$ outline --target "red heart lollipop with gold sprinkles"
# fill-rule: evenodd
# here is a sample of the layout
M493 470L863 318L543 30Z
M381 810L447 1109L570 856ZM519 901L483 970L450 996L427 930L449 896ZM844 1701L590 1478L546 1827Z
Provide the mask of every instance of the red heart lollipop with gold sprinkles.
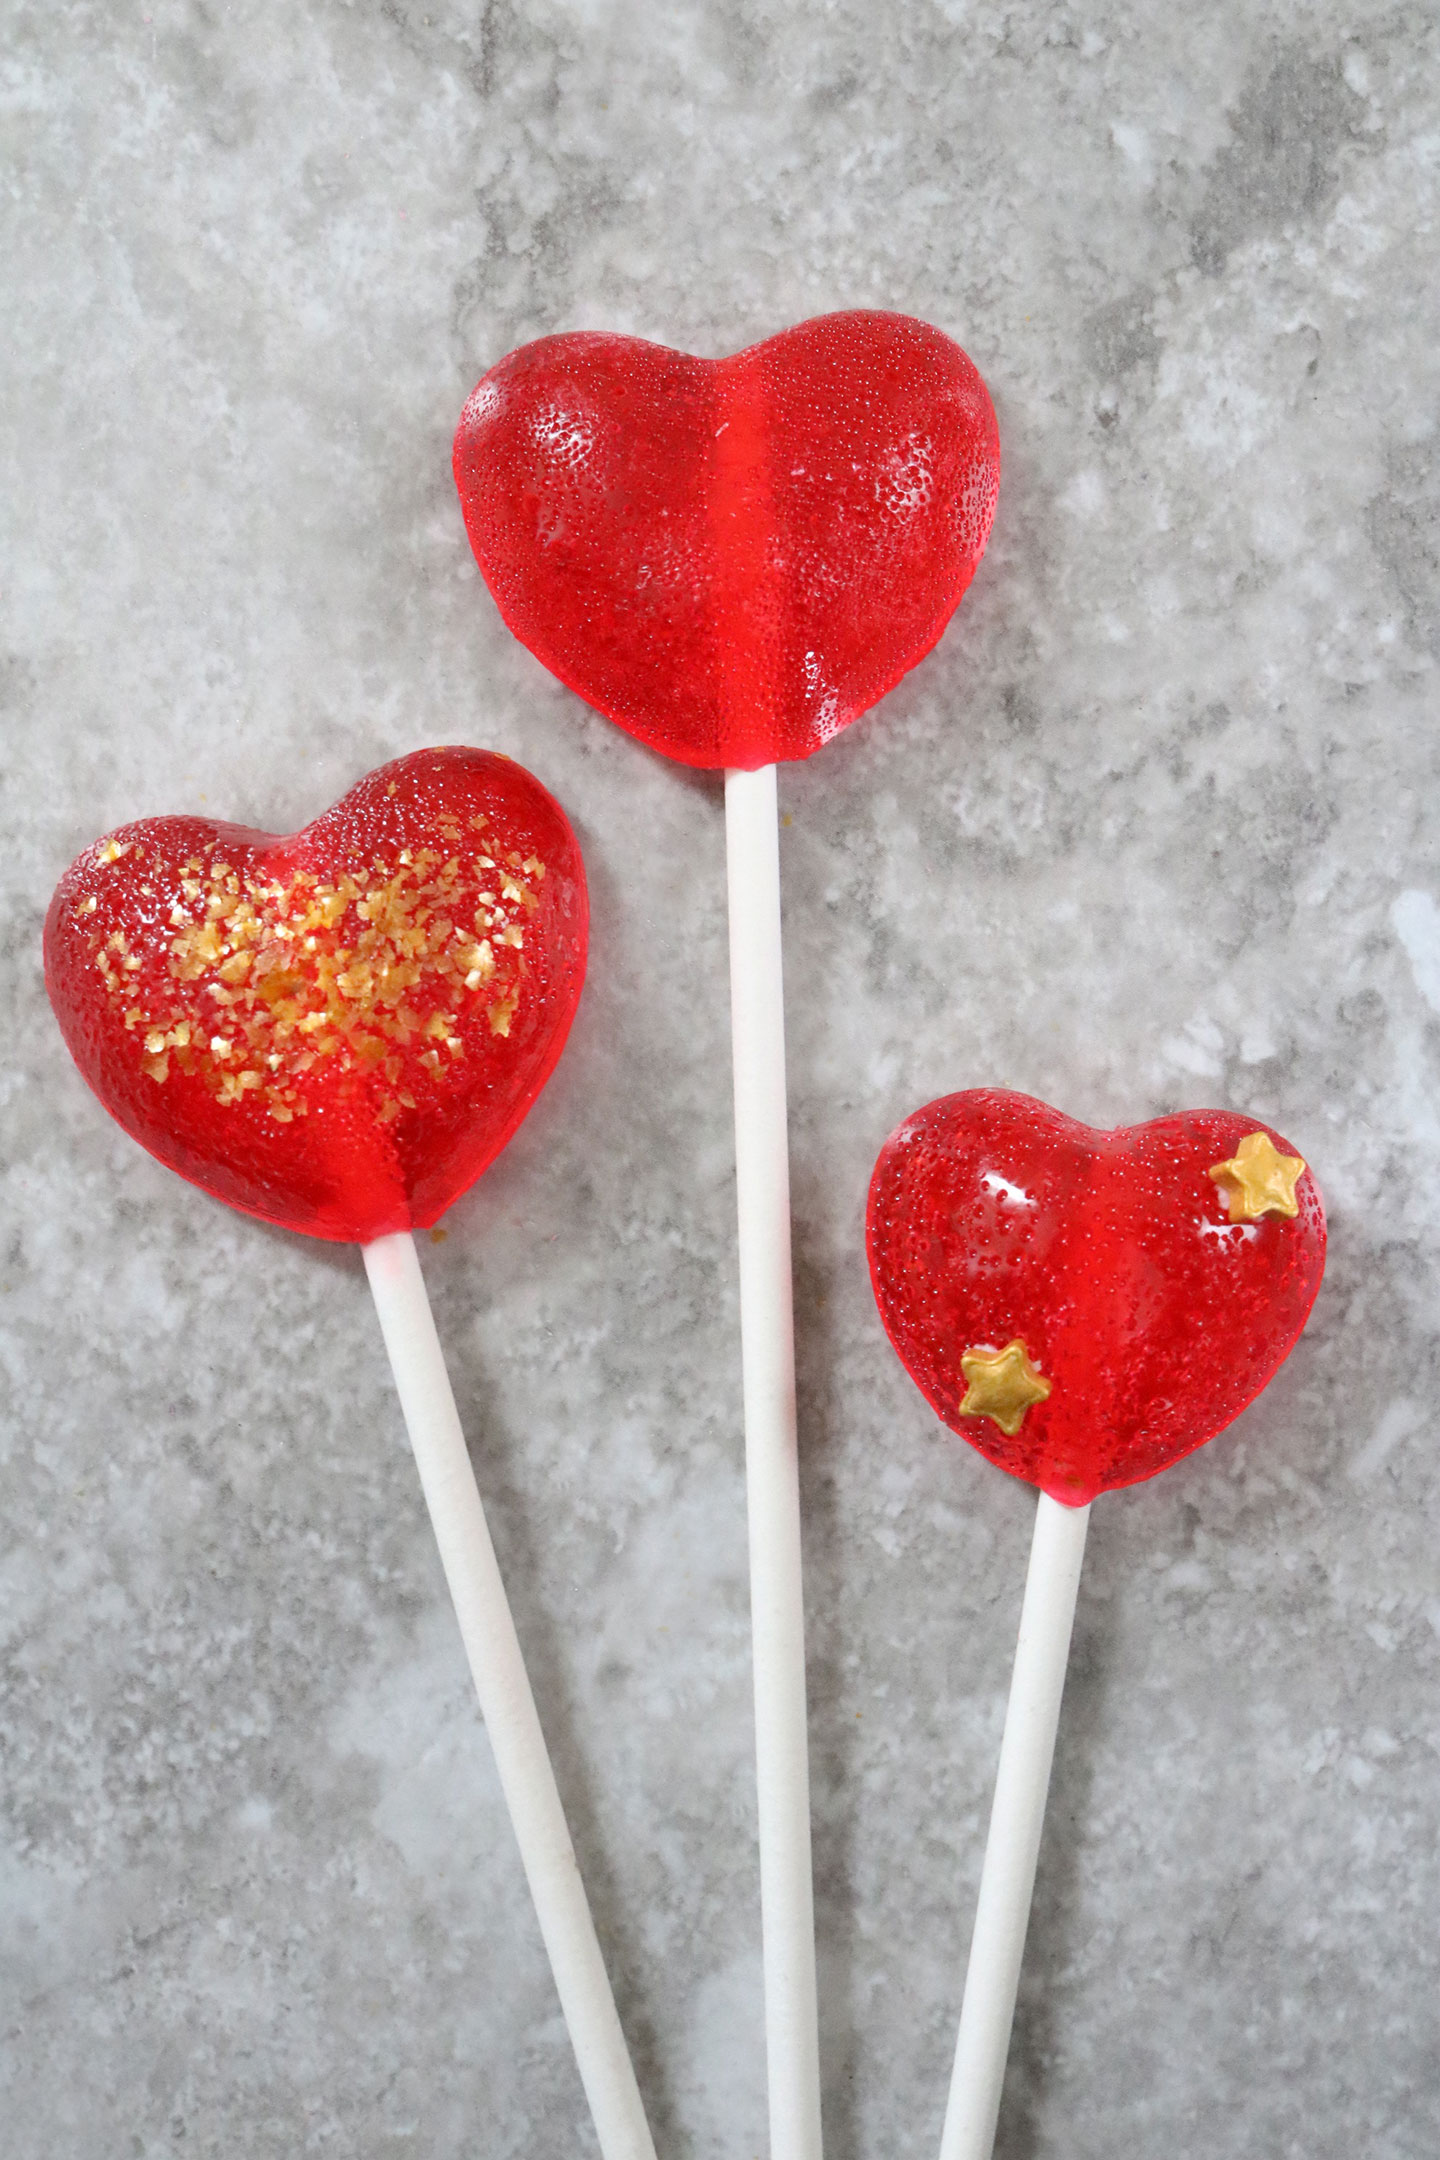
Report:
M1025 1096L983 1089L936 1100L903 1123L882 1148L870 1189L867 1230L874 1293L890 1340L933 1409L989 1459L1040 1487L1040 1499L941 2151L943 2160L988 2160L993 2145L1089 1513L1094 1495L1150 1477L1220 1433L1271 1379L1303 1330L1324 1273L1325 1221L1319 1190L1305 1160L1272 1129L1230 1112L1194 1111L1113 1132L1096 1132Z
M478 749L422 750L377 770L304 830L284 838L196 817L144 818L88 848L59 882L44 928L47 985L63 1034L82 1073L110 1113L157 1158L232 1206L308 1236L360 1243L491 1743L605 2160L655 2159L410 1235L431 1224L491 1163L528 1111L560 1056L583 987L588 919L584 872L575 836L555 799L512 759Z
M52 1003L77 1064L110 1113L159 1159L232 1205L308 1235L362 1243L390 1231L430 1226L481 1173L521 1122L559 1057L583 986L588 918L584 872L574 835L554 799L513 760L482 750L450 748L418 752L375 771L303 831L282 838L190 816L140 820L87 849L59 883L45 927L46 972Z

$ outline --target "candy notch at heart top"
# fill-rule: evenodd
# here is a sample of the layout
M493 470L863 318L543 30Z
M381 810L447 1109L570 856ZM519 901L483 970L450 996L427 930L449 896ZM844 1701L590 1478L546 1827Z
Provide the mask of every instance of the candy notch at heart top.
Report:
M583 864L560 806L522 767L500 755L463 747L420 751L377 770L303 831L282 837L188 816L131 823L85 851L60 880L45 925L46 982L63 1034L81 1072L112 1115L159 1160L238 1209L322 1239L357 1242L433 1223L498 1154L534 1101L560 1054L583 986L588 918Z
M1320 1286L1325 1254L1325 1215L1313 1174L1281 1137L1231 1112L1195 1111L1112 1132L1094 1131L1023 1095L984 1089L938 1099L904 1122L882 1148L870 1189L867 1229L872 1279L884 1326L909 1373L940 1417L990 1459L1071 1506L1155 1474L1221 1432L1265 1386L1299 1337Z
M560 680L652 747L691 766L749 768L808 756L869 708L935 645L968 585L988 538L999 485L998 431L985 383L958 344L928 325L896 314L854 310L809 321L729 358L711 362L634 338L586 332L545 338L514 351L485 375L466 405L455 440L454 470L473 550L507 625Z

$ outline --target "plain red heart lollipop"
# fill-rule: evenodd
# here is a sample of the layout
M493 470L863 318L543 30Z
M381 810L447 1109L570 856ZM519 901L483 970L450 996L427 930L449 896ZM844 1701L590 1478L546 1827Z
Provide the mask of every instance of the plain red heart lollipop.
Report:
M484 377L463 409L453 466L472 547L508 627L570 688L654 748L689 765L748 769L808 756L871 706L934 646L965 590L986 544L997 500L999 457L995 416L984 383L962 349L935 328L902 315L856 310L811 320L731 357L712 362L633 338L584 332L545 338L512 352Z
M378 769L303 831L283 838L195 817L152 818L128 825L85 851L60 881L45 926L46 976L53 1006L78 1067L115 1119L162 1161L236 1208L320 1238L361 1242L433 1223L491 1162L534 1102L561 1051L583 985L588 921L584 871L573 832L554 798L518 764L495 753L459 747L421 751Z
M984 1090L946 1096L914 1114L885 1143L872 1178L867 1224L872 1280L886 1330L909 1373L940 1417L993 1461L1072 1506L1160 1471L1222 1431L1268 1382L1299 1336L1319 1288L1325 1257L1324 1208L1312 1173L1279 1135L1229 1112L1195 1111L1112 1132L1094 1131L1023 1095Z
M794 1393L775 763L808 756L885 694L937 641L969 582L989 534L998 486L998 434L987 390L965 354L940 332L903 316L855 311L806 323L732 357L711 362L629 338L588 333L543 339L504 358L472 393L457 429L453 467L474 552L508 627L565 683L653 748L694 767L725 768L742 1343L751 1575L771 2149L808 2160L821 2150L819 2063L805 1720L805 1668Z

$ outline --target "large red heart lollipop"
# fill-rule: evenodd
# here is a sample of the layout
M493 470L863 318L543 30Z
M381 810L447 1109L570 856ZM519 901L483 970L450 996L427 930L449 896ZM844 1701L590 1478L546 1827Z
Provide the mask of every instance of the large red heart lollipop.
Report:
M935 645L968 584L988 538L998 490L998 433L986 386L964 352L940 331L905 316L857 310L812 320L731 357L711 362L634 338L585 332L544 338L507 355L476 387L459 422L453 462L471 544L508 627L567 685L651 746L689 765L748 769L810 755L882 696Z
M106 1107L153 1155L243 1211L324 1239L366 1242L388 1232L430 1225L498 1154L536 1097L560 1053L583 985L588 920L584 872L575 838L559 805L519 764L492 752L448 747L420 752L376 770L314 823L286 838L193 817L152 818L124 827L85 852L60 880L45 926L45 963L50 997L76 1064Z
M872 1278L884 1325L907 1370L941 1418L992 1460L1072 1506L1160 1471L1226 1427L1269 1381L1299 1336L1319 1288L1326 1250L1323 1206L1313 1175L1280 1137L1231 1112L1195 1111L1112 1132L1094 1131L1025 1096L984 1089L945 1097L916 1112L885 1143L872 1178L867 1225Z

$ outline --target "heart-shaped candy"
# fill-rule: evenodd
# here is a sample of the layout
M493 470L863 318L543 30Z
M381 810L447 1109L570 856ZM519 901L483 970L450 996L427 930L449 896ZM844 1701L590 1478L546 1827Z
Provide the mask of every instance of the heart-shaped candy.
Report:
M472 547L507 625L564 683L651 746L691 766L749 768L810 755L882 696L935 645L970 580L988 537L998 491L998 433L988 391L967 355L943 333L903 315L858 310L811 320L732 357L712 362L626 336L584 333L547 337L514 351L484 377L463 409L453 463Z
M422 751L378 769L304 830L285 838L189 816L131 823L85 851L59 882L44 928L47 983L60 1026L81 1072L114 1118L159 1159L232 1206L323 1239L364 1242L391 1231L431 1225L502 1149L541 1089L562 1049L583 983L588 919L583 864L561 808L522 767L500 755L464 747Z
M1319 1288L1325 1257L1325 1214L1313 1175L1279 1135L1226 1111L1194 1111L1111 1132L1092 1130L1023 1095L981 1089L936 1100L907 1120L882 1148L869 1191L868 1239L873 1285L887 1333L915 1382L942 1419L993 1461L1070 1505L1155 1474L1222 1431L1270 1380L1300 1334Z

